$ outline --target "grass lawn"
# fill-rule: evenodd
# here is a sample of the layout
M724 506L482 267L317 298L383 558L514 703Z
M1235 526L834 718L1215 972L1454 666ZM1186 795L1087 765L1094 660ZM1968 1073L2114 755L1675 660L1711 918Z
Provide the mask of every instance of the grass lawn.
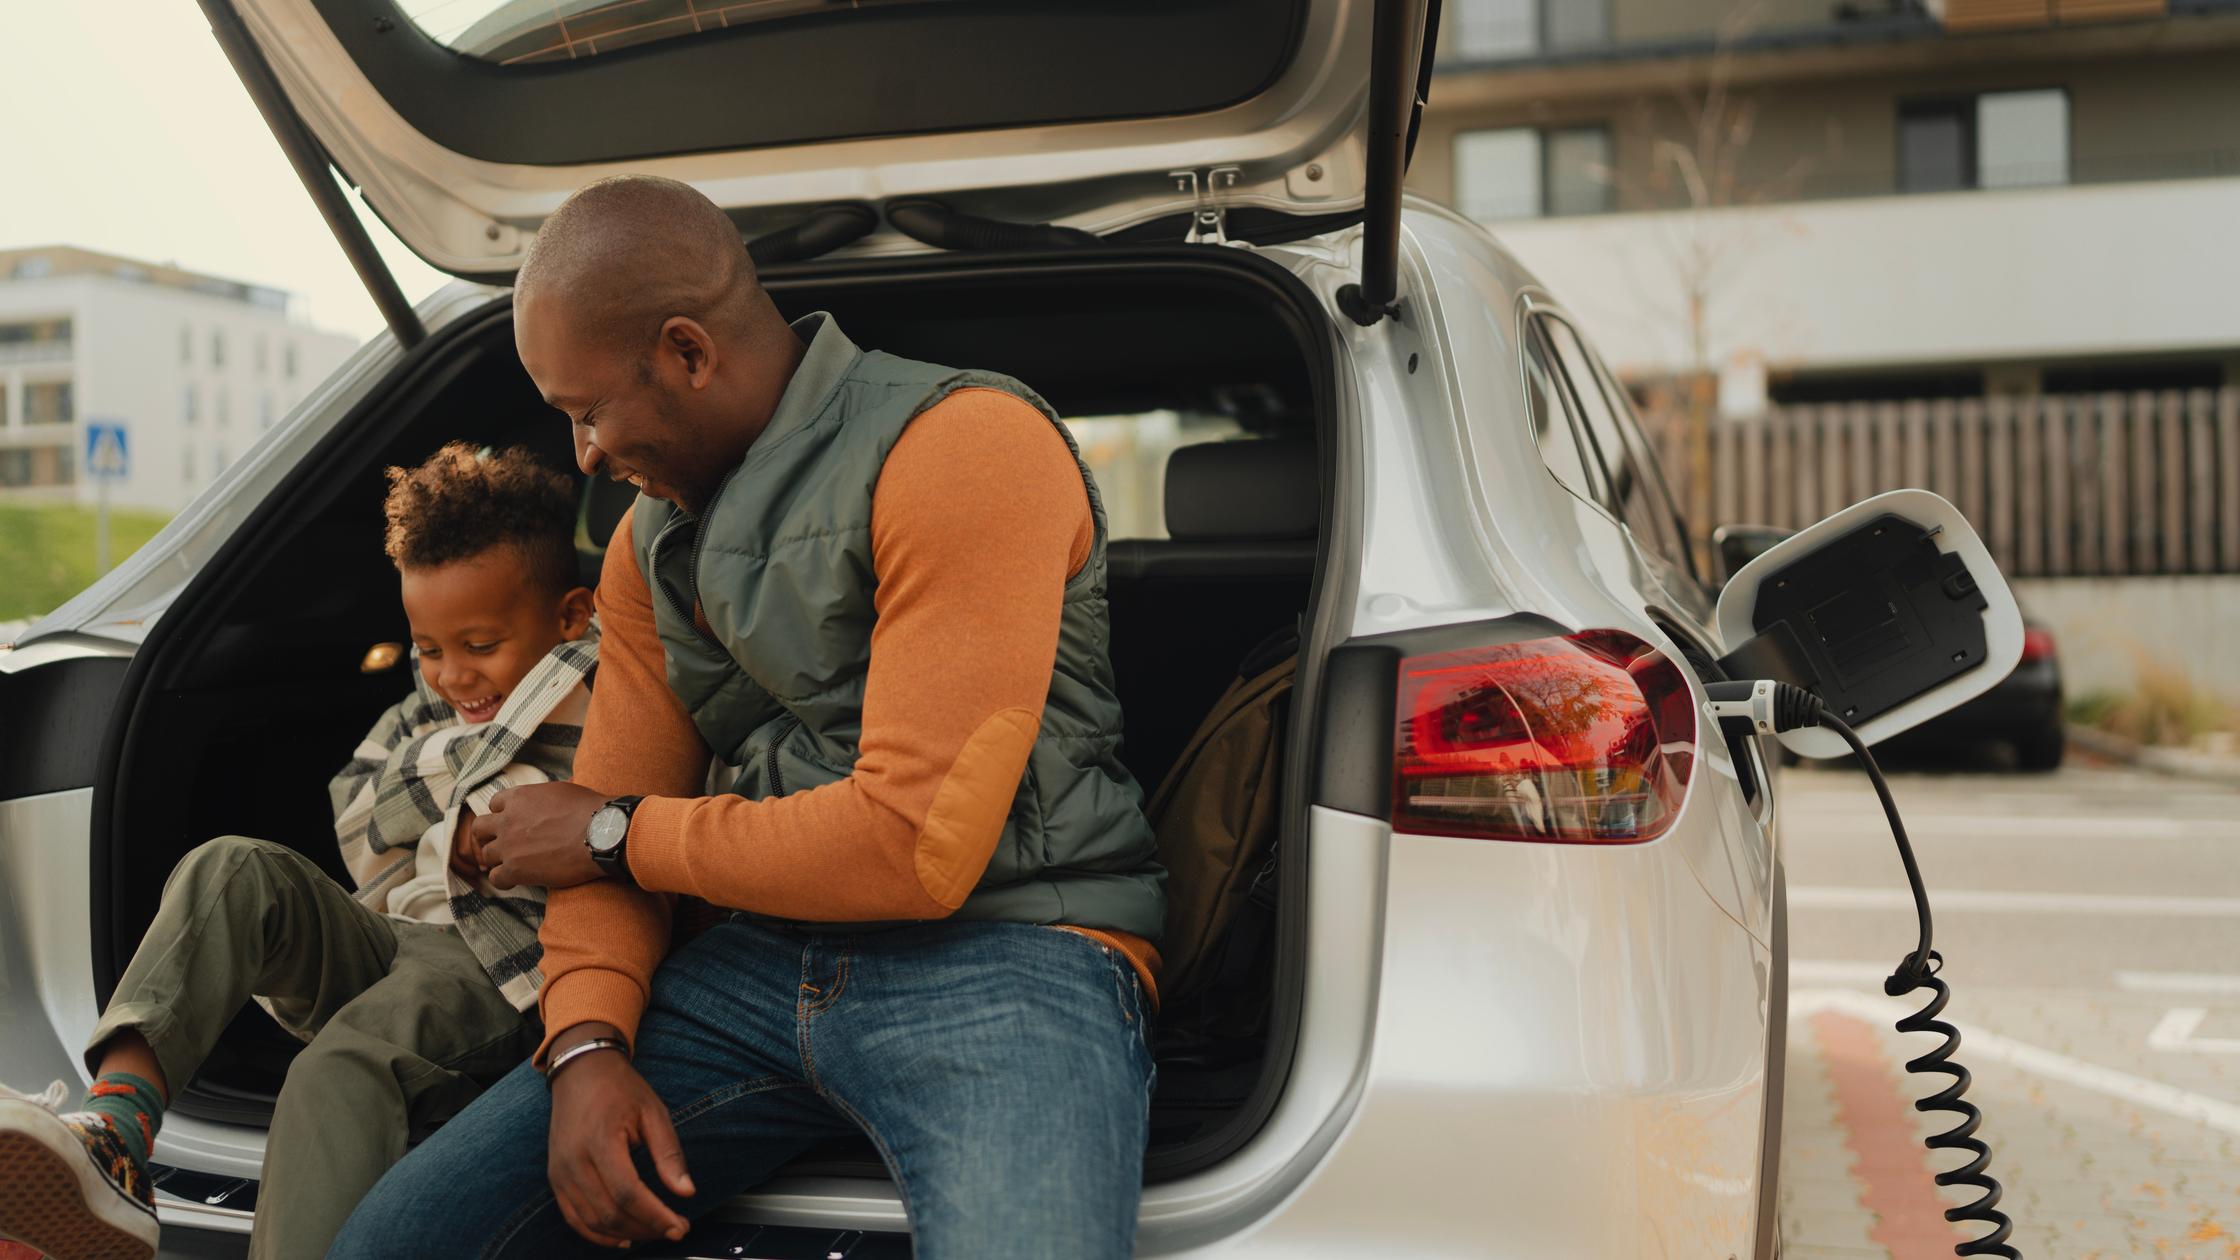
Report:
M96 578L95 559L96 512L91 507L0 504L0 621L43 615L86 587ZM111 513L111 565L117 565L155 534L171 518L167 513L114 509Z

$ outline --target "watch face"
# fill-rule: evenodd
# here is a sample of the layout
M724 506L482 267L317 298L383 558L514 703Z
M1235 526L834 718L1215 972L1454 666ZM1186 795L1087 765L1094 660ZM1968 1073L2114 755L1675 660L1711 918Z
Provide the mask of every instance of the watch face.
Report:
M599 852L610 851L619 846L628 831L629 817L625 811L610 804L601 808L593 817L588 827L587 842L592 849Z

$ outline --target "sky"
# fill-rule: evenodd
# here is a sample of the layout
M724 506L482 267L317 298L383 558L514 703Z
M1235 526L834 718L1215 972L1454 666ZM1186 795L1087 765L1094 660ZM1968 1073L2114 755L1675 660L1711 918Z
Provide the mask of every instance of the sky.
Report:
M128 4L51 0L0 0L0 248L60 243L78 245L283 289L297 296L293 313L317 326L364 339L383 327L378 312L217 45L194 0L133 0ZM448 279L419 261L374 218L360 211L407 296L416 302Z

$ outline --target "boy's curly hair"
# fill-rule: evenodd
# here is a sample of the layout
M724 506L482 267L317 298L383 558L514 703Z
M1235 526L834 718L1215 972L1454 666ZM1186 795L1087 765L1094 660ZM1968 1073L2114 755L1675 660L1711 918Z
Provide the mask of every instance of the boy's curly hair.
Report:
M557 595L576 586L577 566L573 543L577 512L574 482L519 445L496 451L457 441L448 443L415 468L387 468L385 551L400 570L438 566L476 556L503 543L517 547L533 578Z

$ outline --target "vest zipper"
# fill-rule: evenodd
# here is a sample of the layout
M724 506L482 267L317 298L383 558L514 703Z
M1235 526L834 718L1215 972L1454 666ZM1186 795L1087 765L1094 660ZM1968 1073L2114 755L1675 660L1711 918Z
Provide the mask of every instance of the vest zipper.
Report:
M728 654L728 649L708 630L701 627L699 614L700 600L698 581L698 564L706 531L704 518L685 518L679 508L679 516L662 530L649 550L652 560L649 584L658 587L669 606L704 643ZM689 607L681 605L667 582L660 578L659 556L675 530L689 519L693 532L693 541L688 561L688 578ZM719 482L716 492L718 497L739 470L735 468ZM716 499L710 498L711 509Z
M695 614L692 619L693 624L705 640L729 653L729 649L715 639L712 633L699 629L699 619L696 613L701 606L698 567L702 549L707 532L704 513L695 523L695 530L688 568L688 591ZM730 482L739 473L740 467L736 466L725 474L709 499L707 512L711 512Z
M801 719L789 714L779 728L766 752L766 769L774 797L785 795L779 757L782 742L791 731L801 725Z

